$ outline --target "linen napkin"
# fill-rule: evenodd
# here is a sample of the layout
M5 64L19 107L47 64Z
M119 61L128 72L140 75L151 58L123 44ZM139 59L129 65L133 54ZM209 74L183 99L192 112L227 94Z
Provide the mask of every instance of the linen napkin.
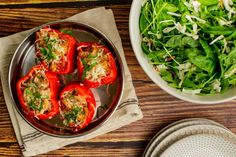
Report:
M14 129L17 139L21 149L24 156L29 156L36 155L48 152L57 149L66 145L81 141L87 140L102 134L112 131L130 123L138 120L143 117L142 113L138 105L138 101L133 85L131 75L128 68L125 58L120 37L114 19L113 13L109 8L108 10L103 7L100 7L83 12L75 15L65 20L73 21L88 24L98 29L102 32L113 42L120 54L124 64L125 76L125 87L121 102L118 107L118 108L112 116L104 125L94 132L89 134L82 137L68 138L59 138L46 135L36 130L23 120L19 114L16 110L14 106L13 101L10 96L8 85L8 72L10 61L14 52L18 46L31 30L26 31L14 34L6 37L0 38L0 69L1 81L5 100L7 107Z

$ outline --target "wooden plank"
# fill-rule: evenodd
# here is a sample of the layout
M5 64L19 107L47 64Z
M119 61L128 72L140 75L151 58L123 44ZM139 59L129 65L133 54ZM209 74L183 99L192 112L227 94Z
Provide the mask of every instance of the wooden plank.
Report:
M111 8L114 13L118 29L121 36L125 53L129 68L131 71L136 92L140 102L140 106L145 117L141 120L104 135L99 136L86 142L80 142L45 154L42 156L115 156L141 156L148 142L160 129L173 122L185 118L191 118L195 117L208 118L219 122L227 127L236 134L236 114L235 100L225 103L213 105L206 105L194 104L182 101L168 94L153 83L147 76L137 62L130 43L128 28L128 22L130 5L110 5L106 8ZM94 7L93 6L86 6L78 8L69 7L67 8L14 8L16 9L4 8L0 9L0 37L4 36L35 27L44 23L65 18ZM0 87L0 156L15 156L20 155L20 150L17 144L3 97L2 89Z
M58 8L56 7L65 8L77 8L83 6L91 7L92 6L96 7L97 6L103 6L116 5L120 5L131 4L132 0L18 0L20 1L12 0L10 1L6 0L2 0L4 1L0 1L0 8Z
M49 3L53 3L58 2L56 3L63 2L83 2L94 1L92 2L97 1L108 1L106 0L1 0L0 3L0 5L4 5L15 4L13 5L20 4L36 4Z

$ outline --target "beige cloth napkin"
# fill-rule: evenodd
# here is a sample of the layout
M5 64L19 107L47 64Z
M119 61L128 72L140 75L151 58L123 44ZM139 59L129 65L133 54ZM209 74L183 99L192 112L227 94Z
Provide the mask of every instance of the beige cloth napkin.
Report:
M130 123L138 120L143 117L142 113L138 105L138 101L133 85L131 75L128 68L125 58L120 37L116 26L113 14L111 10L107 10L103 7L89 10L82 13L77 14L65 20L68 20L88 24L98 29L104 33L112 41L118 50L120 54L124 64L125 72L125 88L121 103L118 108L109 120L100 128L92 133L82 137L68 138L58 138L46 135L38 131L33 128L20 117L13 104L13 101L10 96L8 85L8 74L9 64L13 54L15 50L19 44L27 35L30 31L26 31L9 36L0 38L0 71L2 86L6 103L15 132L17 139L21 149L24 156L30 156L45 153L57 149L66 145L81 141L87 140L97 136L114 130Z

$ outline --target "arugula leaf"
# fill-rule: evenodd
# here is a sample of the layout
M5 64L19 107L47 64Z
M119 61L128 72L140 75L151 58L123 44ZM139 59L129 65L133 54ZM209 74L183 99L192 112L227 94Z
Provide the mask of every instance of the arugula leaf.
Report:
M203 5L208 6L218 4L219 0L197 0Z
M166 70L160 70L160 74L165 81L173 83L174 81L173 77L171 73L172 72L170 72Z

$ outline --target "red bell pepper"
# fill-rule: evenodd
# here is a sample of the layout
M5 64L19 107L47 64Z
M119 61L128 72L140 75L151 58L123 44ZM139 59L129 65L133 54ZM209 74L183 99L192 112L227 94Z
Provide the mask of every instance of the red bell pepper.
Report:
M77 40L68 34L63 33L57 30L46 27L45 27L36 32L36 42L35 40L36 55L38 58L40 62L42 62L48 66L50 71L54 72L58 74L67 74L73 72L75 68L75 60L76 56L75 55L77 44Z
M62 116L64 125L68 126L69 127L75 132L87 126L91 121L94 115L96 106L95 99L92 92L82 84L78 83L72 83L68 85L61 91L60 95L60 99L59 103L61 116Z
M83 84L90 88L93 88L98 87L105 84L110 84L114 82L117 76L117 69L115 60L112 54L108 49L108 48L104 46L94 42L80 42L77 47L78 53L77 65L79 78Z
M57 75L49 71L48 70L46 66L42 64L41 64L34 66L28 73L17 82L17 90L18 98L24 112L30 116L33 116L40 120L49 119L56 115L59 111L59 107L57 99L57 93L59 89L60 85L59 79L58 79Z

